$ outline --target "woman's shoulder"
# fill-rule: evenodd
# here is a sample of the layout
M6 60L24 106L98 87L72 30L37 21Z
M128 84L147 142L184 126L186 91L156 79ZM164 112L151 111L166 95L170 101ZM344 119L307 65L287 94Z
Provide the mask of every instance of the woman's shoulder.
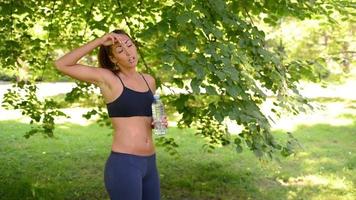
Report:
M153 92L154 93L156 89L156 83L154 77L152 75L145 73L141 73L147 81L150 87Z
M99 68L97 69L101 72L98 72L103 76L104 80L105 85L104 83L104 85L109 87L110 88L115 88L119 85L119 87L123 87L120 85L122 84L117 84L118 76L117 72L114 72L108 69L104 68Z
M153 76L147 73L142 73L141 71L141 73L147 81L155 82L155 80Z

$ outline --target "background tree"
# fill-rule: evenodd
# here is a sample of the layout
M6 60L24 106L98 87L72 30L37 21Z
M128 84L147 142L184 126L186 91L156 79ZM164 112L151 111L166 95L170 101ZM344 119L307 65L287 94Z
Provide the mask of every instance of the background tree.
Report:
M156 77L158 87L166 86L170 88L175 87L185 89L187 93L164 96L163 101L182 116L178 123L179 127L197 127L197 134L208 138L208 150L218 145L235 145L237 151L241 151L244 142L259 158L272 158L273 152L278 151L286 157L294 152L296 141L290 132L286 145L276 142L270 130L270 118L260 111L260 107L270 93L276 96L271 110L280 116L280 108L296 114L310 105L307 100L299 94L296 85L301 78L313 79L318 74L311 70L314 63L303 60L285 60L285 53L282 48L275 48L266 41L266 34L254 23L254 19L262 20L272 26L278 25L279 21L287 17L302 19L323 16L329 19L329 23L336 23L332 16L335 11L344 16L354 15L351 3L347 1L289 0L264 0L246 1L232 0L228 1L218 0L199 1L195 0L171 1L146 0L126 1L113 0L99 1L90 0L44 1L26 0L22 1L6 0L1 2L0 37L2 42L0 59L1 67L16 73L21 67L28 71L27 81L17 81L4 97L3 105L8 108L22 109L24 115L28 115L36 125L26 136L40 132L49 136L53 136L54 117L64 115L59 109L58 104L52 99L41 101L35 95L36 88L35 81L44 80L57 80L61 75L53 68L53 60L68 51L118 27L124 27L140 45L139 53L142 61L138 67ZM72 102L93 92L93 86L79 82L76 87L67 95L66 100ZM244 130L236 137L231 138L222 122L227 117L243 126ZM108 118L103 108L106 104L102 101L97 108L87 113L85 117L89 118L99 114L101 124L108 124ZM166 137L159 140L159 144L165 144L172 152L177 145L172 138ZM81 61L94 66L96 59L89 56Z

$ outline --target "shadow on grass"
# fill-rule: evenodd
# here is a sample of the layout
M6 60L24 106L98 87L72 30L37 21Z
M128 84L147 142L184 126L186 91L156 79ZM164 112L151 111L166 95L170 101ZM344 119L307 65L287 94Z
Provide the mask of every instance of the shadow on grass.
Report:
M279 157L282 161L281 165L273 164L269 167L279 168L278 173L268 173L268 182L274 187L270 187L269 184L260 184L261 192L265 191L264 195L269 194L263 198L265 199L353 199L355 197L356 167L356 142L355 138L356 134L356 119L355 115L344 115L350 118L352 123L342 126L334 126L330 124L301 125L293 132L295 137L299 140L303 148L294 156L284 159L280 155ZM280 194L278 196L270 195L270 193Z
M218 149L212 153L205 153L201 150L202 140L193 135L191 131L171 128L169 137L173 137L180 146L180 157L174 158L160 148L157 148L157 163L160 171L162 200L221 200L264 199L268 200L287 199L347 199L347 195L352 195L352 189L356 180L355 169L356 163L355 150L356 122L345 126L334 126L327 124L319 124L310 126L300 125L294 133L305 149L294 157L283 159L281 165L272 162L262 167L251 152L245 151L241 154L237 154L230 147ZM0 199L108 199L103 183L102 175L104 166L111 144L110 129L102 128L95 124L84 126L69 124L59 125L56 131L57 138L53 140L36 136L27 140L22 137L24 132L30 129L29 125L13 121L0 121L0 149L2 153L0 157ZM284 139L277 131L276 138Z
M18 179L14 179L14 177L11 177L11 179L7 179L4 181L0 181L0 189L1 187L0 194L1 195L0 199L25 199L23 200L32 199L64 199L64 197L59 192L55 190L55 188L51 189L47 187L39 187L33 184L31 180L27 180L24 178L19 177Z

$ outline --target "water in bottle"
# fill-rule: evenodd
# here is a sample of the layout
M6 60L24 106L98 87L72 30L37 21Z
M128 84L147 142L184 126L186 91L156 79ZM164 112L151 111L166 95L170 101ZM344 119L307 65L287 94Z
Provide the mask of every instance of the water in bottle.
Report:
M152 104L152 112L154 124L154 134L159 135L165 135L167 131L162 121L165 114L164 106L161 100L160 101L160 97L157 93L155 96L154 94L154 101Z

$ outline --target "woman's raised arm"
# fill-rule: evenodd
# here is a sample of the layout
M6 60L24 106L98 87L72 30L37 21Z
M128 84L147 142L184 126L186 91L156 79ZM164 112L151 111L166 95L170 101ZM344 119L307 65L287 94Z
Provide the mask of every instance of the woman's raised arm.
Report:
M108 73L106 69L88 66L77 63L81 58L92 51L92 50L101 45L110 45L114 43L118 40L118 35L114 33L109 33L75 49L56 60L54 64L58 70L67 75L75 79L91 83L98 85L104 83L104 73Z

